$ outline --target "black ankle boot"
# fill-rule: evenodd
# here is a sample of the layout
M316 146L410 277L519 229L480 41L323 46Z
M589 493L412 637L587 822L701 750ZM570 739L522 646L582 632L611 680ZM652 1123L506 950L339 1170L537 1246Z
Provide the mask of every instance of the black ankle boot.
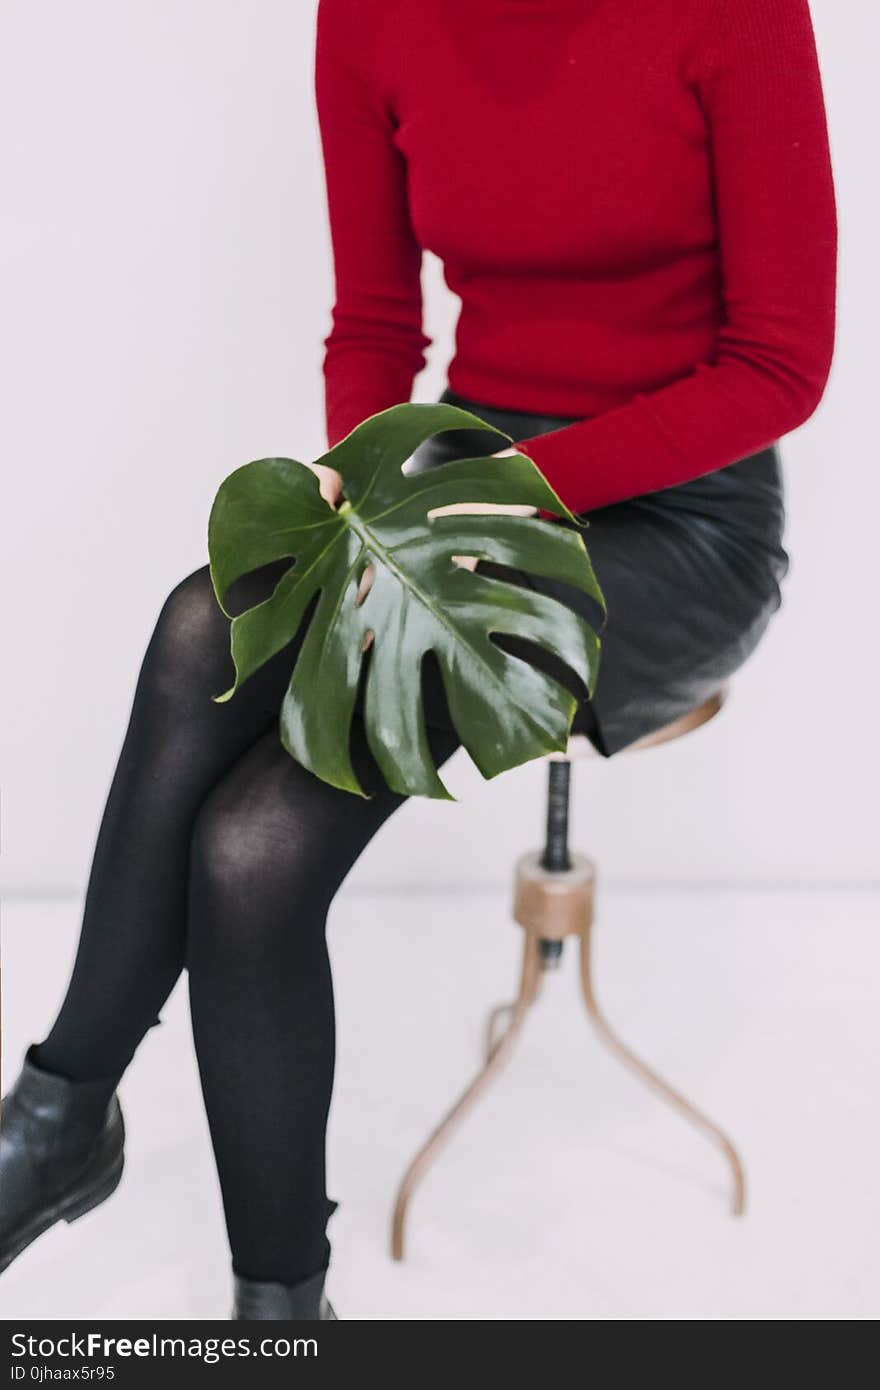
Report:
M325 1271L321 1271L296 1285L287 1285L277 1282L249 1280L234 1274L234 1307L231 1317L237 1320L338 1320L324 1292Z
M124 1126L113 1078L78 1083L42 1069L34 1062L35 1045L28 1047L20 1075L0 1106L0 1272L8 1266L30 1243L59 1220L72 1222L107 1198L119 1184L123 1168Z

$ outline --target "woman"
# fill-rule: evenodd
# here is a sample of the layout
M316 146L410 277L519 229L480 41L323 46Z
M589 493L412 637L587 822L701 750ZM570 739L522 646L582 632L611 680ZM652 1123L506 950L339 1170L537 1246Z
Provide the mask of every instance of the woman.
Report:
M606 757L701 699L749 656L777 608L787 564L778 439L808 419L826 388L835 331L836 209L820 76L808 0L320 0L315 79L336 274L336 302L324 360L328 436L331 446L368 415L408 398L425 353L419 278L422 248L434 250L463 305L444 399L463 405L514 438L571 507L589 518L588 546L609 607L598 690L580 703L579 723ZM333 1002L324 931L327 908L351 865L402 799L384 789L356 726L358 769L376 792L366 801L318 782L282 751L275 724L292 651L280 653L226 706L209 699L230 682L228 631L203 568L170 594L144 657L130 722L98 837L73 978L48 1037L32 1046L4 1107L0 1151L0 1263L7 1264L56 1219L73 1219L110 1195L123 1169L123 1125L115 1087L186 965L197 1054L232 1250L236 1318L332 1317L323 1284L329 1259L323 1142L333 1074ZM443 434L418 450L415 467L498 445L497 435ZM441 763L458 744L435 688L430 739ZM277 568L239 583L242 607L268 591ZM331 505L339 500L339 478L325 469L320 486Z

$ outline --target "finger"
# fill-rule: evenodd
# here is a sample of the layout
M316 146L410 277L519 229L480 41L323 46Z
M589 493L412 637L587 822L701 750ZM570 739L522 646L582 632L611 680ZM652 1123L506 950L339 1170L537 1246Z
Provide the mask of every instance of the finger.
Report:
M517 516L536 516L537 509L532 506L519 504L457 503L431 509L428 513L429 519L436 516L453 515L502 514Z
M330 506L335 508L341 492L341 487L333 478L323 477L320 482L319 490L322 497Z
M364 601L372 586L375 575L375 564L369 563L362 574L355 600L356 606L360 606Z

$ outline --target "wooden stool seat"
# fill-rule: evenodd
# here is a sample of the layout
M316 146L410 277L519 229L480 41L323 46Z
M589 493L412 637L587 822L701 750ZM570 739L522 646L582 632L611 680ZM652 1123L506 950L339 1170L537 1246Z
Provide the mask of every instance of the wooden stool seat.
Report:
M729 687L725 685L720 687L708 698L672 721L628 744L617 756L639 750L653 747L680 738L704 724L720 712L728 695ZM550 754L551 758L574 760L599 756L598 752L585 734L575 734L570 737L565 754Z
M550 756L546 842L543 851L524 854L516 865L512 916L525 932L518 994L512 1002L495 1007L488 1016L484 1065L415 1155L399 1186L392 1222L391 1249L393 1259L403 1259L406 1216L413 1192L460 1121L507 1060L539 991L542 973L558 964L565 939L577 936L579 943L581 992L587 1015L605 1046L642 1081L716 1145L725 1157L732 1180L732 1214L742 1215L745 1209L745 1182L742 1161L727 1134L637 1056L614 1032L597 1005L592 976L591 951L597 869L585 855L573 854L568 847L569 778L572 759L599 755L586 736L573 736L565 753ZM629 745L622 752L651 747L679 738L706 723L721 710L728 690L723 686L711 697L676 720Z

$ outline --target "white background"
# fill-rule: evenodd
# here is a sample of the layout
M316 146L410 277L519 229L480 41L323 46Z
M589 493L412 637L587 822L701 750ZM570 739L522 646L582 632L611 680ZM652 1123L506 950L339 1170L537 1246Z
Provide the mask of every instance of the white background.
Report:
M0 375L3 385L2 684L3 874L9 891L80 890L144 646L163 597L178 578L206 561L205 525L213 492L224 474L250 458L276 453L312 458L323 449L320 344L329 326L332 279L311 79L314 6L301 0L80 0L3 0L0 36L0 240L3 280ZM790 570L784 607L735 684L731 705L713 726L672 747L579 768L576 831L610 878L635 882L842 884L877 878L876 538L879 491L877 433L880 200L872 155L878 125L876 55L880 48L880 12L865 0L813 0L831 129L841 229L838 347L831 382L817 415L782 444L788 482ZM484 785L459 754L451 774L459 805L412 804L388 826L353 873L360 884L501 884L512 858L538 835L542 770L537 765ZM432 400L443 387L456 305L430 258L425 269L428 331L436 341L415 398Z

